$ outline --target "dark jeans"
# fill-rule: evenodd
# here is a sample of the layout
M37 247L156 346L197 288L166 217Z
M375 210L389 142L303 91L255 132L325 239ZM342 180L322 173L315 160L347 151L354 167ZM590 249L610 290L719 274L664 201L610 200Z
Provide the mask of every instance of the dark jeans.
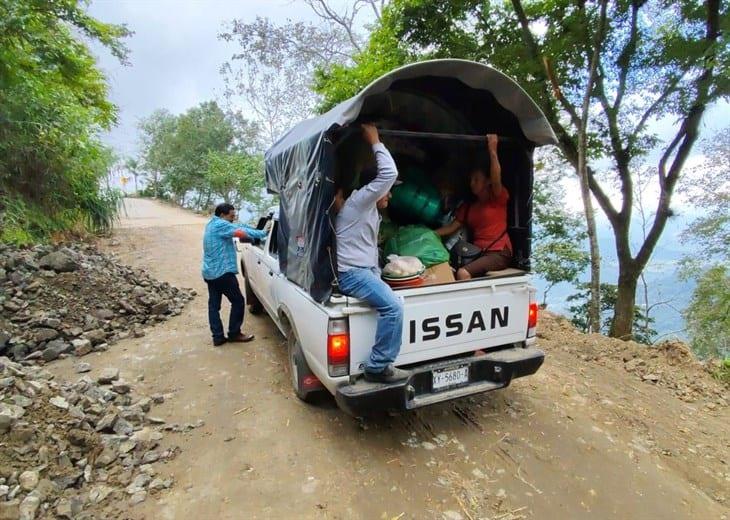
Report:
M228 273L218 278L211 280L205 280L207 284L209 293L208 305L209 321L211 331L214 341L224 340L224 333L223 324L220 317L221 300L224 295L231 302L231 308L229 320L228 337L236 336L241 333L241 328L244 319L245 299L240 290L236 274L232 273Z
M375 339L375 343L366 366L366 372L380 373L390 364L394 362L400 351L403 332L403 302L387 284L381 280L379 269L374 268L355 268L339 273L339 287L344 294L365 300L378 311Z

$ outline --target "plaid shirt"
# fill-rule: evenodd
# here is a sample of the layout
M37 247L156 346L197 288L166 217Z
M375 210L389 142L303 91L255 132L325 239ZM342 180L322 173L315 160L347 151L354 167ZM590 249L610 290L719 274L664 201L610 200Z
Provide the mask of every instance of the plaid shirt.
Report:
M236 249L232 239L235 237L243 239L263 239L267 236L265 231L255 229L239 223L232 223L215 215L206 225L203 243L202 275L205 280L212 280L218 278L228 273L238 273Z

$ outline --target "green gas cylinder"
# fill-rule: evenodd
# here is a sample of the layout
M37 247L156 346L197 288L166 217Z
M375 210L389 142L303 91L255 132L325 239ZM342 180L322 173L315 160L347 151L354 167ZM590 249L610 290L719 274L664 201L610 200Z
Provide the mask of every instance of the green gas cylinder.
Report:
M393 187L391 191L392 195L390 202L391 207L403 215L414 221L432 225L438 225L443 217L443 213L441 207L441 195L436 187L430 184L421 182L419 183L407 181L402 184Z

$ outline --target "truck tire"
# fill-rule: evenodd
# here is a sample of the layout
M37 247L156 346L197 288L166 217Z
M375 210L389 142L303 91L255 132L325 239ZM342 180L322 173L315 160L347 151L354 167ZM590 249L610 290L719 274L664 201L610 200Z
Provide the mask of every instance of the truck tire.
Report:
M294 392L299 399L310 404L325 392L321 384L309 367L303 354L300 343L293 331L288 334L287 342L290 378Z
M243 274L245 285L245 297L247 305L249 305L249 312L253 315L260 315L263 311L263 307L260 301L255 294L251 288L249 281L243 262L241 262L241 271Z

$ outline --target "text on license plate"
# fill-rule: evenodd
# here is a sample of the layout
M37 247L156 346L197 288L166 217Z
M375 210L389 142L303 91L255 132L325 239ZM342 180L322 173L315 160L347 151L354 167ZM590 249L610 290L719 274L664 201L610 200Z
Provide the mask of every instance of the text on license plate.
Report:
M432 387L433 390L438 390L464 383L469 382L469 366L467 365L462 366L450 369L443 369L432 373L433 378Z

